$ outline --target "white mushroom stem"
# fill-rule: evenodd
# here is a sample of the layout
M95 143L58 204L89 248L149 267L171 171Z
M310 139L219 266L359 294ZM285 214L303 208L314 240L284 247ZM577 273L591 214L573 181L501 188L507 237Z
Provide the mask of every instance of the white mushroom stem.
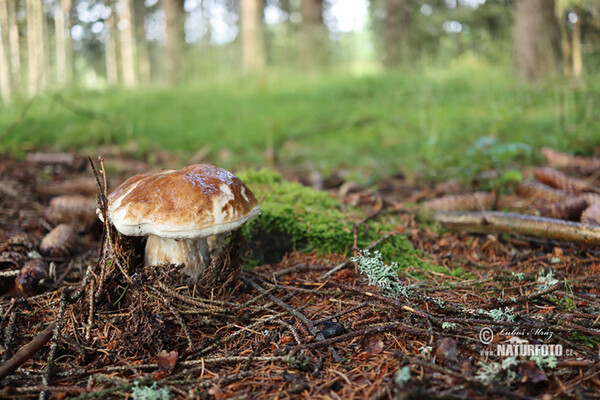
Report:
M206 238L189 239L179 240L164 238L154 235L150 235L147 240L144 259L145 265L159 265L163 264L184 265L183 273L191 278L192 282L196 282L204 269L210 261L210 250Z

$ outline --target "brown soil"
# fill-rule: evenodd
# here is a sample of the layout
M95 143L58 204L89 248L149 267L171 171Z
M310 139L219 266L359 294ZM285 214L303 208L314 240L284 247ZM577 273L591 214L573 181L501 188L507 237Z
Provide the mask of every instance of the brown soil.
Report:
M133 388L152 385L170 390L171 398L223 399L228 398L394 399L421 398L600 398L600 366L598 349L600 341L600 250L541 239L448 232L438 233L439 226L417 223L414 202L466 191L457 181L418 188L398 176L381 181L378 189L345 191L341 200L363 206L366 212L392 212L401 215L400 228L432 263L466 271L459 277L409 267L399 275L401 283L411 286L407 296L391 298L369 284L353 262L327 278L322 275L346 260L344 256L290 253L277 263L263 265L234 274L224 273L239 264L246 245L234 241L229 244L232 256L219 259L214 271L227 289L188 287L175 268L141 267L140 240L125 240L111 231L109 241L100 223L86 220L74 225L76 240L58 248L60 257L42 256L46 271L33 261L43 238L56 225L44 217L52 197L77 193L89 196L89 180L95 178L82 157L33 163L0 157L0 344L1 370L21 347L33 341L42 347L0 381L2 398L122 398L131 395ZM530 357L517 357L513 365L501 365L508 357L496 355L496 344L507 344L512 336L533 344L562 345L563 352L556 365L539 367ZM127 169L111 174L110 188L130 174ZM492 343L486 346L479 338L483 327L494 333ZM538 281L552 269L555 280ZM81 181L81 189L63 184Z

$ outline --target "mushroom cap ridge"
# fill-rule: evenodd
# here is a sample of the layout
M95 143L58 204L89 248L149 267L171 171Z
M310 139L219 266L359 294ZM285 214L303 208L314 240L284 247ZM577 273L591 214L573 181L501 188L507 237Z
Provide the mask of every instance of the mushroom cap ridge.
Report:
M177 239L187 239L200 238L227 232L235 229L259 213L259 208L255 197L239 178L226 170L207 164L196 164L176 171L172 170L141 174L131 177L117 188L108 198L108 217L118 231L125 235L132 236L156 235L164 238Z

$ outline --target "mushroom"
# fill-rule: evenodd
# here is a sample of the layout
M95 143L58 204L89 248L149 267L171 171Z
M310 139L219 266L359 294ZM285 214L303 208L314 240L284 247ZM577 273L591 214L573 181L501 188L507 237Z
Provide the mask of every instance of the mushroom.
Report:
M107 217L120 233L129 236L148 236L144 260L145 265L158 265L166 263L177 265L185 265L183 272L196 282L204 269L210 262L210 253L207 237L217 235L217 244L229 232L235 230L250 219L259 214L259 207L253 194L238 177L223 169L207 164L195 164L177 171L173 170L145 173L133 176L120 185L108 198ZM102 221L103 215L97 210Z

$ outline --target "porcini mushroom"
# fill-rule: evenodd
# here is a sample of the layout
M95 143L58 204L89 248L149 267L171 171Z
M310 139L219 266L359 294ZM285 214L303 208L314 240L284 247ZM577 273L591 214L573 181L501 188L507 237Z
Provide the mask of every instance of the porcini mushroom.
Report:
M207 164L196 164L176 171L172 170L141 174L131 177L118 187L108 198L107 217L119 232L128 236L148 236L145 251L144 261L146 265L158 265L166 263L177 265L185 265L183 272L195 282L211 259L207 238L213 235L223 236L239 227L250 219L259 214L259 208L255 197L239 178L226 170Z

